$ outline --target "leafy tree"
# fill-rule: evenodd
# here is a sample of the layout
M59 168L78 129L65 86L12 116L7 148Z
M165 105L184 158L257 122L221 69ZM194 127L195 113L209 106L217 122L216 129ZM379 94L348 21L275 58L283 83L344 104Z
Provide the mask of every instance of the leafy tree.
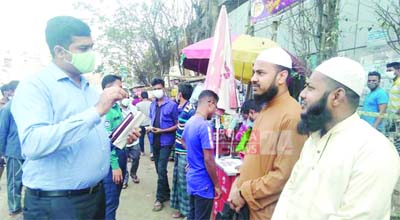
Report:
M296 54L312 66L311 63L318 64L324 60L337 55L338 45L338 41L340 33L339 28L340 0L317 0L315 1L299 1L299 3L288 11L289 14L288 25L291 31L290 35L293 37L292 42L293 46L296 50ZM314 60L313 59L312 53L315 53Z
M178 13L176 13L176 5L167 0L153 0L142 3L133 2L128 0L115 0L112 5L114 9L112 13L109 12L111 8L103 9L108 6L102 1L92 2L91 4L80 2L76 5L77 9L85 10L91 14L90 24L98 29L100 32L97 42L97 47L103 58L103 62L98 69L104 72L111 71L124 77L126 75L125 81L129 83L137 82L143 84L148 85L151 78L156 76L162 77L168 74L173 59L178 59L181 48L179 44L185 28L180 27L178 15L184 13L192 8L186 6Z
M377 2L375 11L378 16L378 20L380 24L380 25L386 32L387 42L389 46L399 54L400 54L400 1L398 1L390 0L388 5L384 5L380 2Z

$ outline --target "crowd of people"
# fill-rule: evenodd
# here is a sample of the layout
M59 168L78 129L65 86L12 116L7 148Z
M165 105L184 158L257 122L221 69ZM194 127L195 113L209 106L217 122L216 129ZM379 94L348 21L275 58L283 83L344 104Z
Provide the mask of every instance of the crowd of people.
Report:
M213 117L216 113L219 100L224 98L210 90L203 90L192 104L190 100L193 94L193 86L187 83L179 83L176 97L168 97L164 79L156 78L151 81L152 90L130 95L122 86L122 78L112 74L104 75L101 85L103 90L100 95L81 73L93 72L95 55L92 50L93 42L89 26L77 18L66 16L57 16L48 21L45 34L52 60L43 70L19 83L14 81L0 88L3 95L0 113L0 149L6 159L8 204L10 217L23 213L23 219L115 219L122 189L128 187L129 177L136 184L141 183L137 173L141 154L145 154L145 137L148 136L157 176L157 188L152 211L157 212L163 210L166 201L170 201L170 206L176 210L172 217L193 220L210 219L214 201L220 198L223 190L217 176ZM301 103L289 95L289 88L292 76L292 57L284 50L278 47L261 51L254 63L251 81L254 99L246 100L241 108L242 120L235 138L239 143L236 149L244 160L225 204L234 212L247 214L248 219L298 220L345 219L389 219L394 209L391 203L399 204L399 186L400 166L399 155L394 145L385 135L396 132L396 116L400 111L400 63L396 62L387 64L387 72L393 71L394 82L389 94L379 87L381 76L376 70L367 74L360 63L346 57L334 57L323 62L313 71L300 95ZM110 135L130 112L134 115L139 112L145 115L145 120L128 134L125 148L116 147L110 141ZM357 112L366 81L370 90L364 100L361 118ZM171 187L167 172L171 154L174 159L173 177ZM24 202L20 201L23 187L25 191Z

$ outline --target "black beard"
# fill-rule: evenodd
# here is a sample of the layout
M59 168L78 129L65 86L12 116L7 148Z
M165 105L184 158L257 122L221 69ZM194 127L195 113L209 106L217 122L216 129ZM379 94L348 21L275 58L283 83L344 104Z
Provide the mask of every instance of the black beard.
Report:
M258 105L262 105L269 102L270 101L277 95L278 91L278 87L276 85L272 84L271 85L268 89L268 90L263 93L259 95L254 94L254 99Z
M309 133L321 130L321 135L325 133L325 125L332 120L332 116L331 112L327 109L326 104L327 106L327 98L329 94L324 94L324 96L316 103L309 107L309 108L306 113L302 113L301 116L301 121L298 123L297 128L298 133L304 135L308 135Z

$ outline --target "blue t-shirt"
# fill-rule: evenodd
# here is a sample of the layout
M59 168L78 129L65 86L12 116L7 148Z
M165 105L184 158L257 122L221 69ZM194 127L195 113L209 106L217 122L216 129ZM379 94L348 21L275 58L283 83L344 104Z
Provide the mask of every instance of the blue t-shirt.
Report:
M379 112L379 105L383 104L387 104L389 100L389 96L388 95L384 89L378 87L378 88L371 92L365 97L363 107L363 111L368 112ZM373 126L376 119L376 117L364 116L360 117L363 119ZM382 129L383 127L382 123L381 122L377 129Z
M214 186L205 166L203 150L206 149L214 149L212 135L212 129L209 123L203 117L198 115L195 115L187 121L185 128L183 132L183 139L186 144L187 148L187 159L189 166L186 176L187 182L187 192L191 195L196 195L205 198L210 199L214 199Z

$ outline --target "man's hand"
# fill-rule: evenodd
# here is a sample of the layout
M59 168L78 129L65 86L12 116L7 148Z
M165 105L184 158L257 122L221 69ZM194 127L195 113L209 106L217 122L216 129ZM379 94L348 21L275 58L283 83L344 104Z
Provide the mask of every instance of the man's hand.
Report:
M185 167L185 172L186 174L189 170L189 164L187 163Z
M123 89L119 87L113 86L114 87L105 88L102 94L101 95L99 100L95 106L98 113L102 116L106 114L114 104L116 102L128 97L128 95Z
M152 132L155 134L157 134L162 133L162 129L160 128L152 128Z
M222 191L220 187L221 186L216 186L214 187L215 195L214 199L217 200L221 197L222 193Z
M121 184L123 180L122 170L119 168L120 169L112 170L112 178L114 183L117 184Z
M152 126L149 126L145 127L146 132L151 132L153 128Z
M229 197L227 201L229 202L230 208L236 211L237 212L239 212L241 208L245 205L246 202L245 201L240 194L240 192L236 186L237 185L233 184L231 190Z
M141 135L140 132L134 129L134 130L131 131L128 135L127 140L127 144L129 145L136 141Z

